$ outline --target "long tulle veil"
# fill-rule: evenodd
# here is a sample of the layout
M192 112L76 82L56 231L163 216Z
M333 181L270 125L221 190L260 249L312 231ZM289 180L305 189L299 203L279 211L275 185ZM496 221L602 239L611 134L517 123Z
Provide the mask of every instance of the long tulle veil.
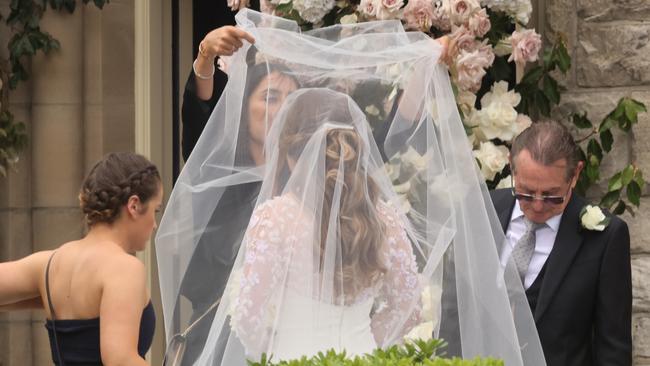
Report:
M256 37L255 46L247 44L229 59L229 82L173 190L155 240L163 302L165 329L168 342L182 334L185 350L183 364L212 365L242 365L266 352L281 359L329 348L345 349L353 354L402 342L406 336L442 336L448 343L447 354L465 357L490 356L504 359L506 365L545 365L544 358L523 288L512 264L502 268L497 254L505 239L485 185L478 171L457 108L446 68L438 63L441 46L422 33L405 32L398 21L370 22L301 32L295 22L243 9L237 16L238 25ZM273 82L260 83L253 75L260 69L292 84L286 99ZM250 146L255 143L255 123L262 123L264 163L255 165ZM261 122L253 119L254 104L262 102L266 114ZM264 100L253 99L261 87Z

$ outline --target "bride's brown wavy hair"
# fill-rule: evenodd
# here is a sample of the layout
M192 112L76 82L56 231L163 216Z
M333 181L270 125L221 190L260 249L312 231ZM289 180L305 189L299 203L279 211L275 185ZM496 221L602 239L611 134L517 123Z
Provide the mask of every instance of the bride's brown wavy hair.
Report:
M375 284L377 279L387 270L380 248L385 238L385 225L377 215L377 206L380 196L378 185L368 173L366 163L369 159L364 157L364 148L359 132L351 128L332 128L327 132L325 151L325 182L320 231L320 254L322 268L327 237L335 187L340 182L341 188L337 234L341 244L338 255L341 259L335 280L339 284L335 284L337 295L346 294L345 298L356 295L359 291ZM284 169L278 169L278 180L289 175L288 161L292 158L295 163L308 141L324 121L346 124L351 127L348 100L341 95L341 105L334 109L326 110L319 106L299 102L309 91L297 97L291 110L287 112L287 119L279 141L279 161L285 164ZM343 173L340 177L339 166L343 163Z

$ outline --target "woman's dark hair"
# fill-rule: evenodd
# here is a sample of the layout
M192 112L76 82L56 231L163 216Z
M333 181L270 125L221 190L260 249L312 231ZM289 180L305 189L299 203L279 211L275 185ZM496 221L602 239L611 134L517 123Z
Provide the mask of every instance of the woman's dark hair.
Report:
M157 193L161 180L157 167L143 156L137 154L125 152L109 153L93 166L83 183L79 196L80 206L85 216L88 227L98 223L113 223L118 217L122 206L126 204L131 196L136 195L144 204Z
M243 163L253 163L248 150L249 137L248 132L250 122L248 114L249 100L253 92L266 77L277 72L290 79L299 87L299 82L293 75L292 71L287 67L281 64L267 63L263 62L249 66L247 71L247 75L242 108L238 138L238 147L236 155L237 161Z

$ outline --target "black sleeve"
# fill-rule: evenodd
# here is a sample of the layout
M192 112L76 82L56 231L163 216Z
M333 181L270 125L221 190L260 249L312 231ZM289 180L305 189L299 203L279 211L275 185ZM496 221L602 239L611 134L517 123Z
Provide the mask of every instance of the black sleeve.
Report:
M211 99L205 101L200 99L196 93L196 81L194 73L190 72L189 76L186 83L183 96L182 111L182 153L184 160L188 159L202 132L211 114L225 87L227 80L227 75L217 68L214 75L214 84L213 93Z

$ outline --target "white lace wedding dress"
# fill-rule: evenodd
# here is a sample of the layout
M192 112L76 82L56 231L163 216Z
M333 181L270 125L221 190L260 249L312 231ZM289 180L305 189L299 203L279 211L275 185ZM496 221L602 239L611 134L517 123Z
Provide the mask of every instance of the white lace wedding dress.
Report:
M311 228L313 219L290 195L282 195L257 206L244 239L245 252L243 269L231 310L233 328L251 359L258 359L262 353L272 354L275 361L316 355L320 351L332 349L354 355L369 353L389 339L395 339L394 328L409 329L418 322L419 311L412 311L413 306L419 306L420 289L415 259L410 243L391 206L384 203L378 204L377 212L385 227L385 242L379 245L387 270L371 287L344 297L319 292L321 275L313 270L315 241L311 232L299 228ZM395 321L409 311L413 314L402 327L395 327Z

